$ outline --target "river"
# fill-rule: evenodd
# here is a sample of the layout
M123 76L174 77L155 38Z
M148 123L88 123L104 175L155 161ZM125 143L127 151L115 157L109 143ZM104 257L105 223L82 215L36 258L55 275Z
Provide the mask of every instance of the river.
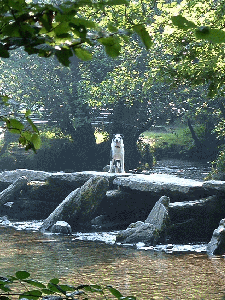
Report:
M0 226L0 276L12 275L18 270L25 270L31 273L32 278L45 282L54 277L60 278L62 282L74 285L96 283L103 285L112 285L120 290L123 294L136 296L138 300L163 299L179 300L184 299L197 299L214 300L221 299L225 290L225 259L221 257L208 258L205 253L206 245L175 245L175 251L171 251L173 245L159 245L154 248L150 247L146 248L140 243L134 246L128 245L122 246L115 243L115 232L109 232L90 234L74 233L70 236L43 234L37 231L41 222L21 223L12 223L7 226ZM192 174L192 178L200 179L207 175L207 166L203 166L200 173L198 168L193 164L187 165L186 172L183 164L174 161L170 166L167 162L163 170L163 164L156 166L155 172L160 173L167 172L189 178L190 168L196 176ZM184 248L189 251L184 253Z

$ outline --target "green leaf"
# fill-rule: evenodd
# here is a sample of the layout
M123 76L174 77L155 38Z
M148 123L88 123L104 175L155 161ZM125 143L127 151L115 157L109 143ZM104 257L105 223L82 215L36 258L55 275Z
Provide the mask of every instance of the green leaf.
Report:
M60 49L62 50L57 50L55 54L59 62L63 64L65 66L69 66L70 64L69 56L70 58L73 55L71 49L63 48Z
M151 47L153 43L152 40L152 39L146 29L145 26L141 25L138 25L134 26L134 31L139 35L147 50Z
M112 6L113 5L129 5L128 1L124 0L108 0L110 1L106 1L105 4Z
M31 142L33 143L35 149L39 149L41 146L41 140L40 136L36 133L34 133L31 138Z
M92 54L88 51L87 50L82 48L78 48L74 47L73 49L76 56L82 60L85 61L91 60L92 58Z
M59 292L59 289L56 287L58 286L50 283L48 285L48 289L55 293Z
M0 290L3 290L5 292L10 292L11 290L8 286L4 285L1 285L0 283Z
M24 131L21 135L21 137L24 137L26 139L24 140L31 141L32 135L32 133L28 131Z
M31 115L32 112L29 108L27 111L26 109L25 117L29 117L27 116Z
M30 273L29 273L25 271L17 271L19 272L15 272L17 273L15 274L17 278L18 279L22 280L27 278L30 277Z
M212 29L208 27L204 26L197 28L195 32L197 38L200 39L207 40L213 43L225 43L225 31L218 29Z
M79 26L77 27L82 26L86 28L96 28L96 23L93 23L95 22L79 17L81 18L76 18L74 17L69 24L72 27L77 26Z
M23 145L24 147L27 143L27 139L23 136L20 136L19 141L19 143Z
M13 24L9 24L5 26L4 27L2 30L2 34L6 36L13 37L13 38L17 37L21 37L21 36L19 28L16 23L11 23Z
M113 25L114 24L110 22L107 26L109 31L112 32L117 32L118 30L118 28L117 27Z
M7 123L7 128L10 129L14 129L18 131L19 131L23 130L24 126L21 122L15 119L9 119Z
M46 11L48 12L42 15L44 16L40 17L40 21L43 25L47 32L49 32L51 30L52 26L52 12L50 11Z
M26 110L25 117L29 117L27 116L31 115L32 111L29 109L30 110Z
M48 289L54 292L60 292L58 291L62 292L62 290L58 284L59 284L59 280L58 278L54 278L50 280L48 284Z
M190 29L191 28L195 28L197 27L194 22L188 20L184 17L180 15L175 16L171 17L173 25L174 25L181 29L186 30Z
M112 57L117 57L120 53L121 48L120 41L118 37L110 36L105 38L100 38L98 41L103 45L105 46L105 50L108 55Z
M59 284L59 279L58 278L54 278L50 280L50 283L55 284L55 285Z
M129 296L120 298L122 300L122 299L125 300L137 300L136 297L132 296Z
M27 291L23 293L19 296L19 299L24 298L29 299L33 300L31 299L35 300L42 296L42 292L39 290L30 290L32 291Z
M55 17L55 21L58 22L66 22L64 21L68 22L71 21L76 13L73 9L72 12L73 13L68 14L70 13L57 13Z
M111 293L111 294L117 298L118 299L119 299L124 296L116 289L110 286L107 286L107 288Z
M54 31L56 35L60 35L65 33L69 33L68 32L70 29L70 27L67 22L63 22L61 23L57 26L54 28Z
M45 288L43 290L42 288L42 293L43 293L47 295L50 295L54 292L52 290Z
M8 5L12 8L17 10L22 11L22 10L25 6L26 4L25 0L16 0L18 1L12 0L8 0Z
M73 291L78 290L74 287L69 285L60 285L60 288L64 291Z
M86 291L96 293L94 292L103 293L103 291L100 285L81 285L77 287L78 291L80 289L84 289Z
M39 135L39 130L38 129L31 119L28 117L26 117L26 119L31 126L34 132L38 133Z
M35 280L24 280L24 281L33 286L40 288L46 288L46 286L40 282ZM36 146L35 148L37 149Z
M48 289L53 291L54 292L58 292L56 293L60 292L65 295L66 295L66 291L61 288L60 285L55 284L51 283L48 284Z
M9 58L9 53L7 49L6 49L2 43L0 43L0 57L7 58Z

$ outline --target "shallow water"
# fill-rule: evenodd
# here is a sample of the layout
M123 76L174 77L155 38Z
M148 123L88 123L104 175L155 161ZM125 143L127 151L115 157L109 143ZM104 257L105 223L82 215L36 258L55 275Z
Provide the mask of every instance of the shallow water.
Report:
M175 175L184 178L199 180L204 180L204 179L209 173L211 169L211 164L209 163L196 162L192 161L187 161L175 159L167 159L169 160L164 160L158 161L151 171L149 172L154 173Z
M139 300L162 299L196 299L215 300L220 299L225 291L225 258L221 257L209 258L205 255L206 245L159 245L155 247L146 247L141 242L134 246L128 245L122 246L114 243L116 232L90 233L75 233L71 236L48 235L37 232L42 221L24 222L8 223L6 227L0 226L0 276L12 275L18 270L27 270L32 274L32 278L47 282L50 278L57 277L63 281L74 285L94 283L105 285L113 285L126 295L135 295ZM181 177L202 180L208 173L211 168L207 165L175 160L160 161L151 172L176 175Z
M113 244L107 244L102 242L77 240L76 235L72 236L47 235L38 232L26 231L17 231L12 228L0 227L0 262L1 276L9 274L11 275L18 270L27 270L32 274L32 278L40 280L46 283L50 278L57 277L65 282L77 285L85 283L98 283L104 285L112 285L120 290L125 295L132 295L144 300L169 298L174 299L221 299L225 288L225 258L219 258L210 259L204 254L195 253L183 255L172 255L164 253L160 251L140 250Z

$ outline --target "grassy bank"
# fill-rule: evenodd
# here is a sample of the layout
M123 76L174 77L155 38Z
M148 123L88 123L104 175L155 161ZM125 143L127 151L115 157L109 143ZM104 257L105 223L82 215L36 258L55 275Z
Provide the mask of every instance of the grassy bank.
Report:
M157 127L153 127L151 131L144 132L141 136L142 141L150 145L152 151L157 159L168 158L181 158L185 159L190 158L190 150L193 146L193 140L190 131L188 127L169 127L159 126Z

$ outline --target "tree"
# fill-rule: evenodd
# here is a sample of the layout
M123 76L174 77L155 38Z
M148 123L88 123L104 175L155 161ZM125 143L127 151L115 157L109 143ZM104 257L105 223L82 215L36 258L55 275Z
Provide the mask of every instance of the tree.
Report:
M205 125L206 137L206 141L201 145L202 153L198 154L204 157L210 148L215 150L215 146L219 146L224 140L221 135L218 125L224 123L224 66L224 48L220 45L225 42L225 36L223 22L224 10L223 5L223 1L184 1L177 3L166 3L166 1L161 1L157 6L158 14L155 18L156 21L151 25L151 32L154 32L153 37L156 42L152 51L155 51L154 59L149 62L150 66L153 71L153 76L168 83L174 90L185 89L190 93L185 100L186 115L189 119L202 121ZM215 130L219 135L219 142L215 134ZM200 142L195 138L196 143ZM183 97L180 101L184 101Z
M42 57L48 57L55 55L59 62L68 67L74 55L83 60L88 60L92 58L91 50L87 50L87 45L94 47L96 43L103 44L108 55L115 57L119 55L123 36L132 30L138 33L148 49L151 44L151 39L143 24L133 23L134 17L129 17L129 3L124 0L102 2L80 1L75 3L64 2L59 4L26 2L25 0L3 0L0 4L1 13L0 48L0 56L4 58L9 58L9 51L23 47L28 54L37 54ZM39 132L30 119L28 111L25 116L34 133L30 132L24 128L22 123L17 120L13 121L7 116L3 115L2 120L6 122L9 129L17 131L20 135L20 142L25 145L27 149L32 148L34 149L40 147L40 141L37 134ZM119 30L118 26L126 24L125 30ZM2 94L2 101L7 102L8 98ZM136 21L140 21L139 14Z
M200 5L194 1L183 1L179 3L151 2L144 0L140 2L131 2L123 0L94 2L89 1L65 2L58 4L48 3L27 3L23 0L3 0L1 6L0 55L8 59L10 50L22 47L29 54L35 54L47 58L54 55L62 65L68 66L75 56L84 60L89 60L93 57L92 49L98 49L101 44L108 56L117 57L121 52L122 46L130 41L129 35L134 33L138 35L148 50L152 46L153 54L150 60L151 72L149 77L152 81L153 77L171 79L173 83L190 82L196 85L208 84L211 95L222 91L223 76L214 76L213 70L220 71L223 67L223 52L217 43L224 43L224 33L222 29L223 1L211 2L206 2L202 0ZM21 142L31 148L35 149L33 141L35 139L35 145L39 146L37 130L29 120L34 133L22 134L25 130L20 121L13 125L15 130L21 135ZM5 116L1 119L6 122L9 118ZM154 38L154 44L151 38L149 32ZM222 101L219 106L224 108ZM30 119L27 112L26 118Z

